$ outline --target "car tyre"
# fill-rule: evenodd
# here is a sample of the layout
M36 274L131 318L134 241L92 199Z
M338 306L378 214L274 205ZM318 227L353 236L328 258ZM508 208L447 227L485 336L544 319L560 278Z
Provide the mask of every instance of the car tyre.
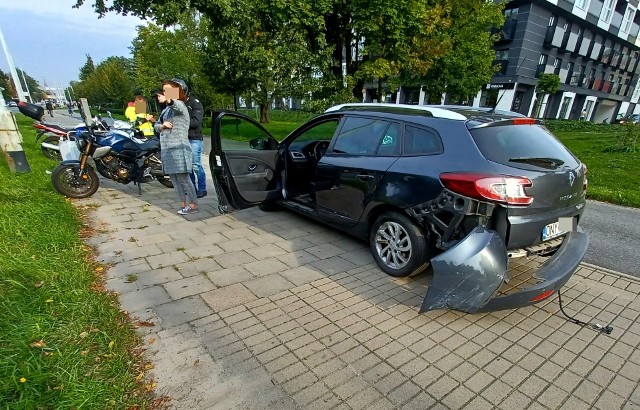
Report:
M408 217L397 212L386 212L379 216L372 225L369 237L370 248L374 258L379 267L387 274L394 277L406 277L422 272L428 265L429 252L428 239L421 228Z

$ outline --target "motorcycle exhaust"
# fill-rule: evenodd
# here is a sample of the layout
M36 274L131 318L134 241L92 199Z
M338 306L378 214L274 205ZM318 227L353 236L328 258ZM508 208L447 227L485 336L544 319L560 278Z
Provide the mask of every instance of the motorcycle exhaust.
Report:
M58 145L56 145L48 143L43 142L41 145L42 147L50 149L59 151L60 150Z

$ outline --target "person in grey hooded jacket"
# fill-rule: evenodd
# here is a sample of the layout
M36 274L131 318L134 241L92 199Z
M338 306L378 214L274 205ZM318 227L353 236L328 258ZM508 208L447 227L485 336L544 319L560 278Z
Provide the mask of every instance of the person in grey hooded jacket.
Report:
M185 91L176 80L164 80L163 85L163 94L158 94L157 98L160 103L165 103L166 107L162 112L154 126L155 131L160 134L161 156L164 174L169 175L181 204L178 214L183 215L198 213L198 201L194 187L189 176L192 171L192 152L188 137L190 119L188 109L185 104L186 98Z

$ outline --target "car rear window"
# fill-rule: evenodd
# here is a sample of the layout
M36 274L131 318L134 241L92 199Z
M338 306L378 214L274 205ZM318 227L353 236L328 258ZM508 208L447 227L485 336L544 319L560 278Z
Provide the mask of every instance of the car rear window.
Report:
M485 158L494 162L513 167L525 169L544 168L544 169L557 168L561 166L577 167L579 162L563 144L547 129L540 125L505 125L473 129L469 130L476 144Z

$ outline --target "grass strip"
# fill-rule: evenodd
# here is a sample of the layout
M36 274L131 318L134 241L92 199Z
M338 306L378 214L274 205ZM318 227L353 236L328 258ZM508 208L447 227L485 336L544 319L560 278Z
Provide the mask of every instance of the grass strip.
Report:
M150 403L140 376L143 368L137 347L141 341L134 331L134 326L120 309L116 297L102 291L101 276L105 268L91 261L91 252L79 237L90 234L91 221L52 188L50 176L44 171L53 169L57 164L43 155L35 144L35 132L30 119L18 114L17 118L24 141L23 145L32 172L24 174L11 174L3 154L0 161L0 292L0 408L48 409L53 408L131 408L148 407Z

